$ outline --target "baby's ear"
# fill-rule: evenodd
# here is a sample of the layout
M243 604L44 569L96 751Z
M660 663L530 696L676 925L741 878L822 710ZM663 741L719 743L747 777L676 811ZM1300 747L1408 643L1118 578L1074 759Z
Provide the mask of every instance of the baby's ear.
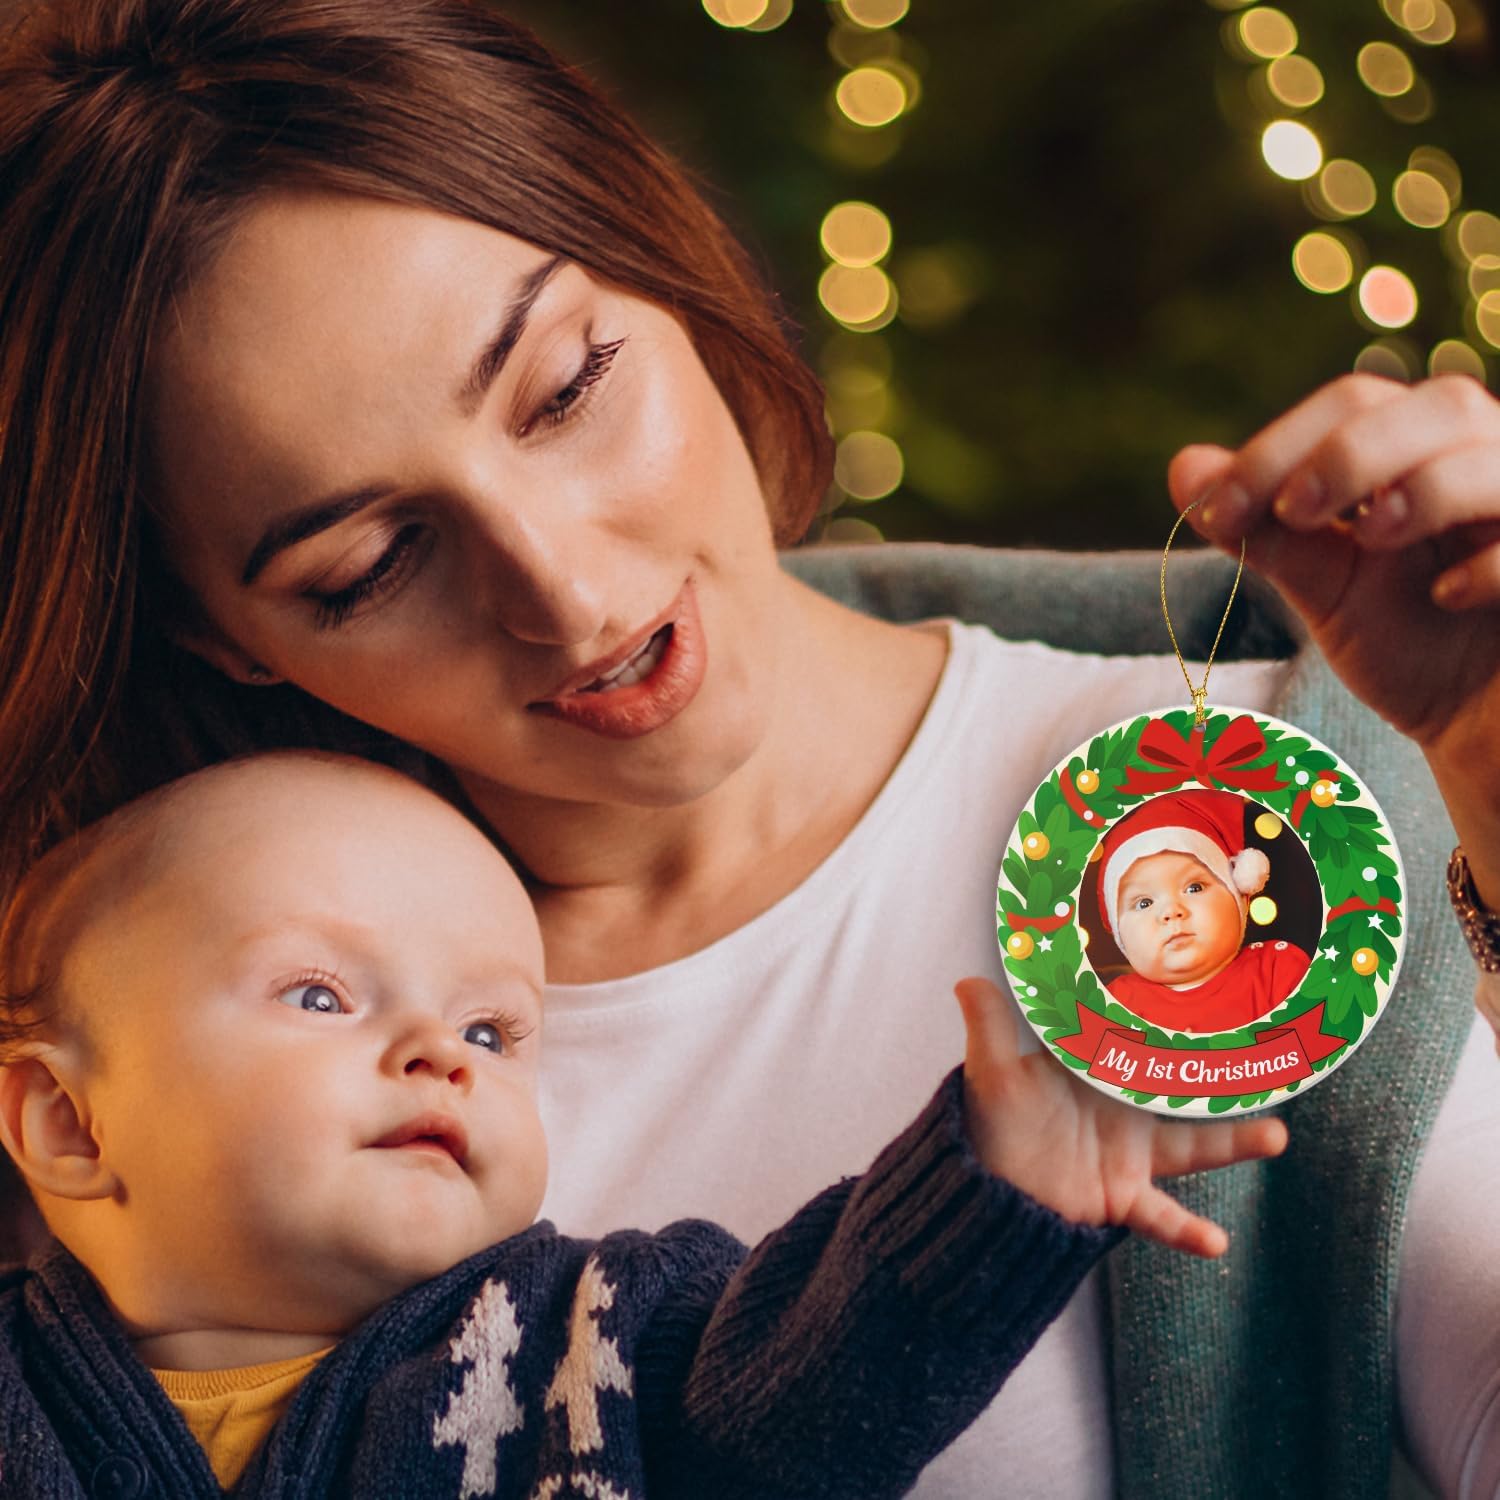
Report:
M0 1142L33 1188L64 1199L85 1200L111 1196L118 1184L102 1160L92 1130L85 1094L58 1049L42 1048L0 1065Z

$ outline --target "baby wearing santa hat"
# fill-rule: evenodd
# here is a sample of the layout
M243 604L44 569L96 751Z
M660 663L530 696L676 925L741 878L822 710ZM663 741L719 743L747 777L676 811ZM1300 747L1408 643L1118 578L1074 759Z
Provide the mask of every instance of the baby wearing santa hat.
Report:
M1234 793L1207 789L1163 794L1118 821L1104 837L1099 872L1100 913L1134 972L1122 975L1107 985L1110 993L1137 1016L1166 1029L1206 1032L1238 1028L1270 1012L1296 989L1309 967L1309 955L1286 941L1244 943L1250 899L1265 887L1271 869L1263 851L1245 846L1244 827L1248 800Z

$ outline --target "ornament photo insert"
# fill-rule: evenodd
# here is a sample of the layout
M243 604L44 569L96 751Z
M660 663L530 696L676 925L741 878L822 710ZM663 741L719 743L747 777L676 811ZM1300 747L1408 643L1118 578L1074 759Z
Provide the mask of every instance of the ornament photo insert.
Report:
M1102 1090L1154 1111L1203 1116L1264 1107L1311 1085L1350 1056L1381 1013L1400 968L1406 892L1400 858L1385 818L1360 778L1330 749L1289 723L1244 709L1209 709L1201 726L1191 708L1145 714L1105 730L1067 757L1041 785L1019 818L1002 861L997 894L997 932L1007 976L1021 1010L1053 1055Z

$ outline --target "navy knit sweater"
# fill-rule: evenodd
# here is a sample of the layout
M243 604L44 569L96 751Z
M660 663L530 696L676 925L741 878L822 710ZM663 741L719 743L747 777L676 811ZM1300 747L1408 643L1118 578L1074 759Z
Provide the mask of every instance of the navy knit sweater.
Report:
M652 1235L627 1230L594 1242L565 1238L543 1222L384 1305L314 1368L232 1493L243 1496L551 1500L717 1500L825 1497L871 1500L905 1493L924 1464L975 1418L1120 1230L1073 1226L979 1166L963 1136L961 1075L955 1070L922 1114L863 1175L826 1191L750 1253L723 1229L687 1220ZM221 1494L207 1459L78 1262L55 1244L0 1287L0 1495L6 1500L196 1500Z

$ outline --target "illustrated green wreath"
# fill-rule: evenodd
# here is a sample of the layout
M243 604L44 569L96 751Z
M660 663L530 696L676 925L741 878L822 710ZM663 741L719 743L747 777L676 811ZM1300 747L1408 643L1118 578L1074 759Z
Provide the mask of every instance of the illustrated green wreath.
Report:
M1041 784L1019 819L1002 863L997 894L997 935L1018 1002L1057 1059L1083 1072L1090 1062L1059 1045L1080 1033L1080 1006L1118 1027L1145 1034L1150 1046L1199 1051L1246 1047L1266 1028L1322 1008L1319 1027L1329 1051L1310 1063L1315 1074L1339 1063L1377 1015L1396 968L1404 917L1404 885L1400 864L1383 818L1358 779L1325 748L1280 721L1240 711L1211 711L1200 730L1190 709L1146 715L1104 731ZM1076 899L1102 835L1123 813L1163 791L1197 783L1240 792L1275 813L1304 842L1322 888L1326 909L1323 933L1302 984L1284 1003L1249 1027L1204 1036L1168 1032L1140 1018L1111 996L1085 961ZM1207 1113L1253 1108L1300 1086L1295 1080L1282 1089L1208 1098ZM1202 1094L1161 1095L1118 1088L1132 1102L1181 1108L1204 1098Z

